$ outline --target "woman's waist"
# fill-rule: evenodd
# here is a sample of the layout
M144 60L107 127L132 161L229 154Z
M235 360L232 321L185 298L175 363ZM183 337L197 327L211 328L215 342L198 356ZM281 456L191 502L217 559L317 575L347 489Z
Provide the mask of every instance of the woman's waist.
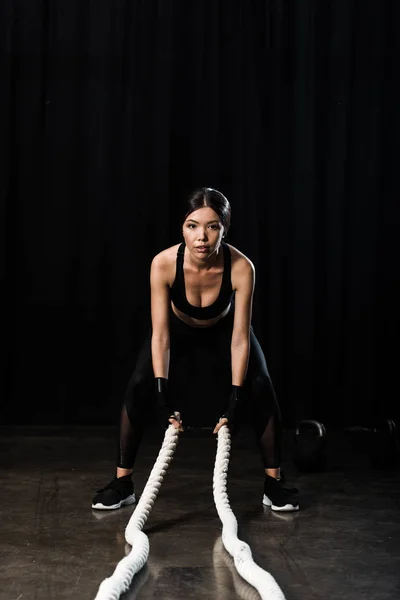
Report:
M234 311L233 300L224 311L219 315L211 319L203 320L193 318L180 311L175 306L171 301L170 306L170 316L173 322L189 329L200 331L211 329L219 326L228 325L229 321L234 319L233 318Z

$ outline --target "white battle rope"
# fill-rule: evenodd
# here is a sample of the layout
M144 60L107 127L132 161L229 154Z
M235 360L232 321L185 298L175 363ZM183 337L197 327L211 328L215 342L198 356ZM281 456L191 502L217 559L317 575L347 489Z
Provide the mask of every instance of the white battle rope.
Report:
M130 553L118 563L112 576L104 580L100 585L95 600L118 600L121 594L128 590L135 574L139 572L146 562L149 554L149 541L147 535L141 531L146 522L158 493L165 474L172 459L178 440L178 430L171 424L166 431L161 449L139 501L129 521L125 531L125 539L132 547Z
M125 531L125 540L133 547L128 555L118 563L111 577L105 579L100 585L95 600L118 600L122 594L128 590L135 574L139 572L146 563L149 553L149 541L147 535L142 531L159 491L162 481L174 454L178 439L178 430L171 424L166 431L161 449L136 508L129 521ZM231 446L229 429L226 425L218 431L218 440L213 481L213 491L216 508L223 526L222 533L222 540L226 549L233 559L236 568L241 577L253 586L258 592L262 600L285 600L283 593L273 577L254 562L249 545L238 539L237 534L238 526L236 518L230 506L227 491L227 475Z
M214 469L213 488L214 500L219 517L223 525L222 534L222 540L226 549L233 559L236 568L241 577L256 588L262 600L285 600L284 594L273 577L253 561L251 550L248 544L238 539L237 534L238 526L236 518L230 506L227 491L227 475L231 445L229 428L225 425L218 430L217 452Z

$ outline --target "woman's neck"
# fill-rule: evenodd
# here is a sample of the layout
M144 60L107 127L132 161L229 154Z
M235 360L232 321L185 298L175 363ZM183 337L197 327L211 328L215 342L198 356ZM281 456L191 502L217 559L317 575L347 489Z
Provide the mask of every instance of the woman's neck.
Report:
M199 272L207 271L214 267L219 263L222 249L222 245L220 245L211 255L204 260L200 260L193 256L189 249L187 249L187 253L185 253L185 258L187 258L188 262L191 267Z

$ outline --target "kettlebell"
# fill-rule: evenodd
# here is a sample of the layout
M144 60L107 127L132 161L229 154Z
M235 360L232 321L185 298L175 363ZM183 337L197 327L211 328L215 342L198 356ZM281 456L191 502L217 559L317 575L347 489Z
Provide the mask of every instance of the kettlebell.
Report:
M299 470L305 472L322 471L326 466L327 461L326 448L326 430L323 424L315 420L303 420L298 423L295 431L294 450L294 455L293 459L294 463Z

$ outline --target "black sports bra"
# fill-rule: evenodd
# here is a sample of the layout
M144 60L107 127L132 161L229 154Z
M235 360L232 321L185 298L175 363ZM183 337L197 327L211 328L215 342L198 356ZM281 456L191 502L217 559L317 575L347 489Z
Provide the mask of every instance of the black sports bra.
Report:
M224 268L222 282L219 295L213 304L205 307L196 307L189 303L186 296L183 266L184 258L185 243L183 241L178 248L176 264L176 274L175 279L170 291L170 298L178 310L190 317L201 320L206 320L214 318L222 314L228 307L232 301L234 293L231 282L231 253L228 245L223 242L221 244L223 249L224 263Z

